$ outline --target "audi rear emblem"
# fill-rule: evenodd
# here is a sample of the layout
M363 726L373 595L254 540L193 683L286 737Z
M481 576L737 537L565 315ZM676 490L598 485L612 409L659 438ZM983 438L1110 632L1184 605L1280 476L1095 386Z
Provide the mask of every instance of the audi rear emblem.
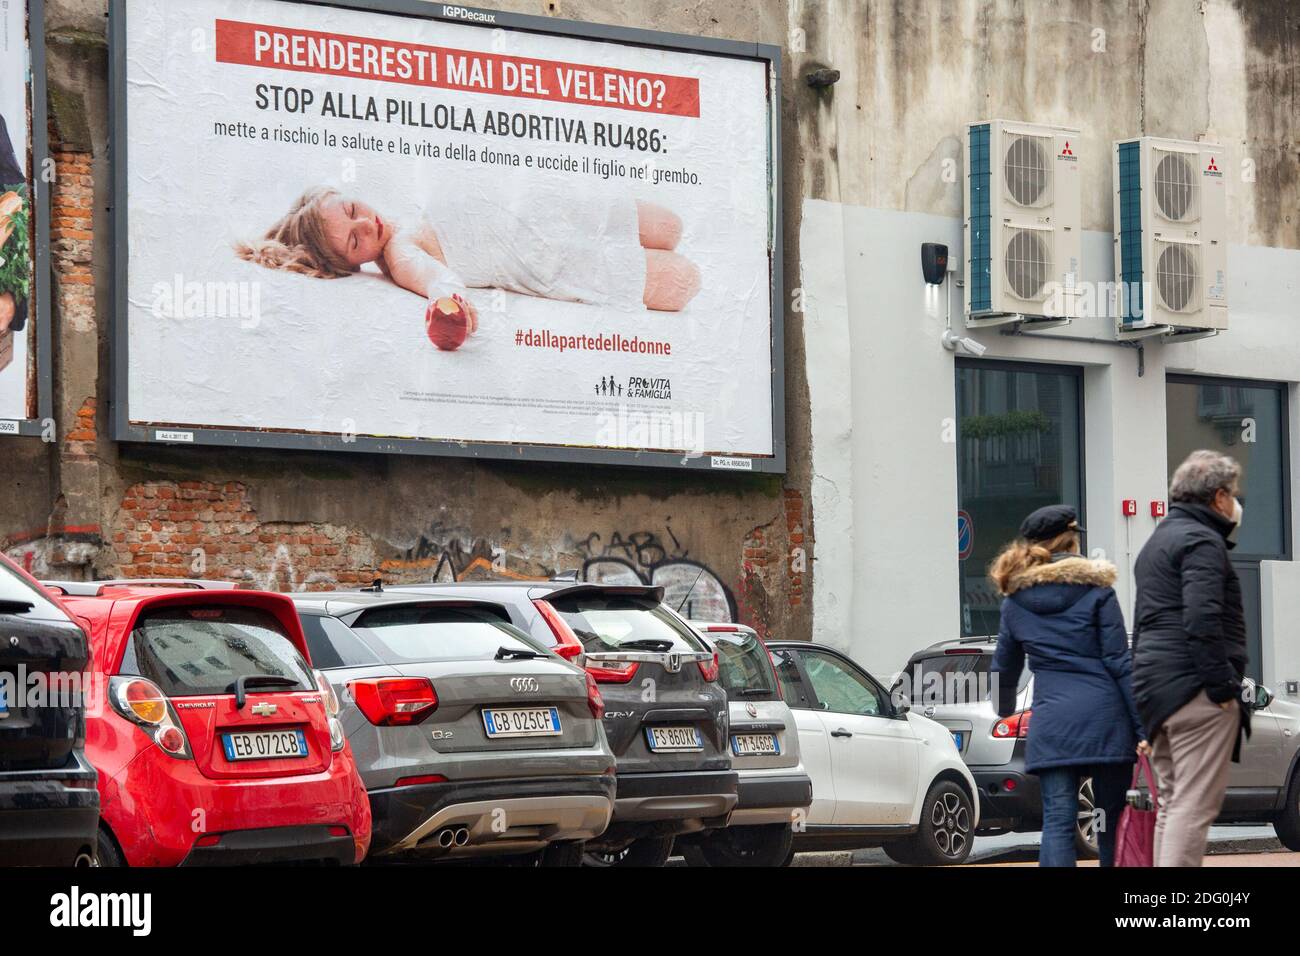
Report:
M518 677L510 679L510 685L513 690L518 693L537 693L540 689L536 678L522 678Z

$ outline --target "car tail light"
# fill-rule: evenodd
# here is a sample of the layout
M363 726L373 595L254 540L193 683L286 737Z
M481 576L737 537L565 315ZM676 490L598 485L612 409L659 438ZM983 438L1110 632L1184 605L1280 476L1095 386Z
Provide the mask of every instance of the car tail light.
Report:
M314 670L313 673L319 690L326 708L326 712L329 717L338 717L340 710L340 705L337 695L329 681L320 670Z
M162 724L167 716L167 698L157 686L146 680L137 680L127 684L123 695L126 704L135 717L141 722L154 725Z
M337 695L329 681L321 671L315 669L313 673L325 707L330 734L331 753L341 752L346 744L346 735L341 722L338 718L340 710L340 704Z
M219 845L221 840L221 835L212 834L200 836L195 842L195 846L205 848Z
M171 755L176 755L182 752L186 746L186 740L184 735L176 726L170 726L161 730L157 737L157 745Z
M719 658L717 652L715 651L710 661L702 661L698 662L700 672L706 682L717 682L719 675Z
M339 825L332 825L327 828L329 836L339 838L345 838L351 835L349 830L347 827Z
M138 677L113 677L109 684L109 696L112 706L120 715L140 727L163 752L176 759L192 759L192 754L188 740L169 700L160 688L151 681Z
M537 599L532 602L556 638L556 646L552 649L557 655L567 660L573 661L584 652L585 647L562 616L548 601Z
M371 723L378 726L403 726L419 724L437 709L438 701L437 696L432 684L427 678L384 678L355 680L347 685L357 706Z
M594 677L589 672L586 676L587 694L587 700L589 708L594 718L598 719L602 719L605 705L601 694Z
M1032 711L1026 710L998 721L993 727L992 736L998 739L1027 738L1029 724Z
M428 775L421 775L404 777L397 780L394 786L399 788L402 787L427 785L447 782L447 778L439 774L430 774Z
M614 684L626 684L631 682L637 671L639 666L638 662L629 662L591 661L586 664L587 673L599 683Z

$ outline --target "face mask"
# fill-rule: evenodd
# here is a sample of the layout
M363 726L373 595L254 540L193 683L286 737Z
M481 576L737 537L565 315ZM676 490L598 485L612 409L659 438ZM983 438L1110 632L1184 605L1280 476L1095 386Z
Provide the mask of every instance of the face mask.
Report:
M1242 523L1244 514L1244 509L1239 499L1234 498L1234 509L1232 519L1231 519L1235 525L1239 527Z

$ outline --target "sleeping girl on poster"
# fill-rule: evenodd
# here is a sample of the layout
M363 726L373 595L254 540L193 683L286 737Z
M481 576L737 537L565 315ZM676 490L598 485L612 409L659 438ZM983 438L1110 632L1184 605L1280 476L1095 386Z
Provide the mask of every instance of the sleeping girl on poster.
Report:
M395 284L432 301L452 297L465 308L471 333L477 326L477 313L463 295L469 289L499 289L547 299L680 313L700 291L701 278L696 265L675 251L683 233L681 219L664 207L632 200L595 203L590 196L532 192L507 200L498 193L465 189L443 192L427 203L417 221L399 225L360 199L323 186L306 191L260 241L237 244L238 256L263 266L328 279L350 276L372 262Z

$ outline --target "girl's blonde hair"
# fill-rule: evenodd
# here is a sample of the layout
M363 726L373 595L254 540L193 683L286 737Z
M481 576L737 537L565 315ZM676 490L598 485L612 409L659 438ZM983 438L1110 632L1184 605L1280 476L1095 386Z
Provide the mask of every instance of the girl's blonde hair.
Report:
M1080 537L1077 531L1067 531L1048 541L1031 541L1021 538L1006 546L990 566L989 576L1001 595L1011 593L1010 587L1012 580L1033 567L1049 563L1055 554L1066 553L1078 553L1080 548Z
M331 248L325 233L322 207L325 202L341 196L337 190L327 187L315 187L303 193L284 217L274 224L262 239L251 243L240 242L235 245L236 254L241 258L267 268L292 272L318 278L332 279L352 275L356 270Z

